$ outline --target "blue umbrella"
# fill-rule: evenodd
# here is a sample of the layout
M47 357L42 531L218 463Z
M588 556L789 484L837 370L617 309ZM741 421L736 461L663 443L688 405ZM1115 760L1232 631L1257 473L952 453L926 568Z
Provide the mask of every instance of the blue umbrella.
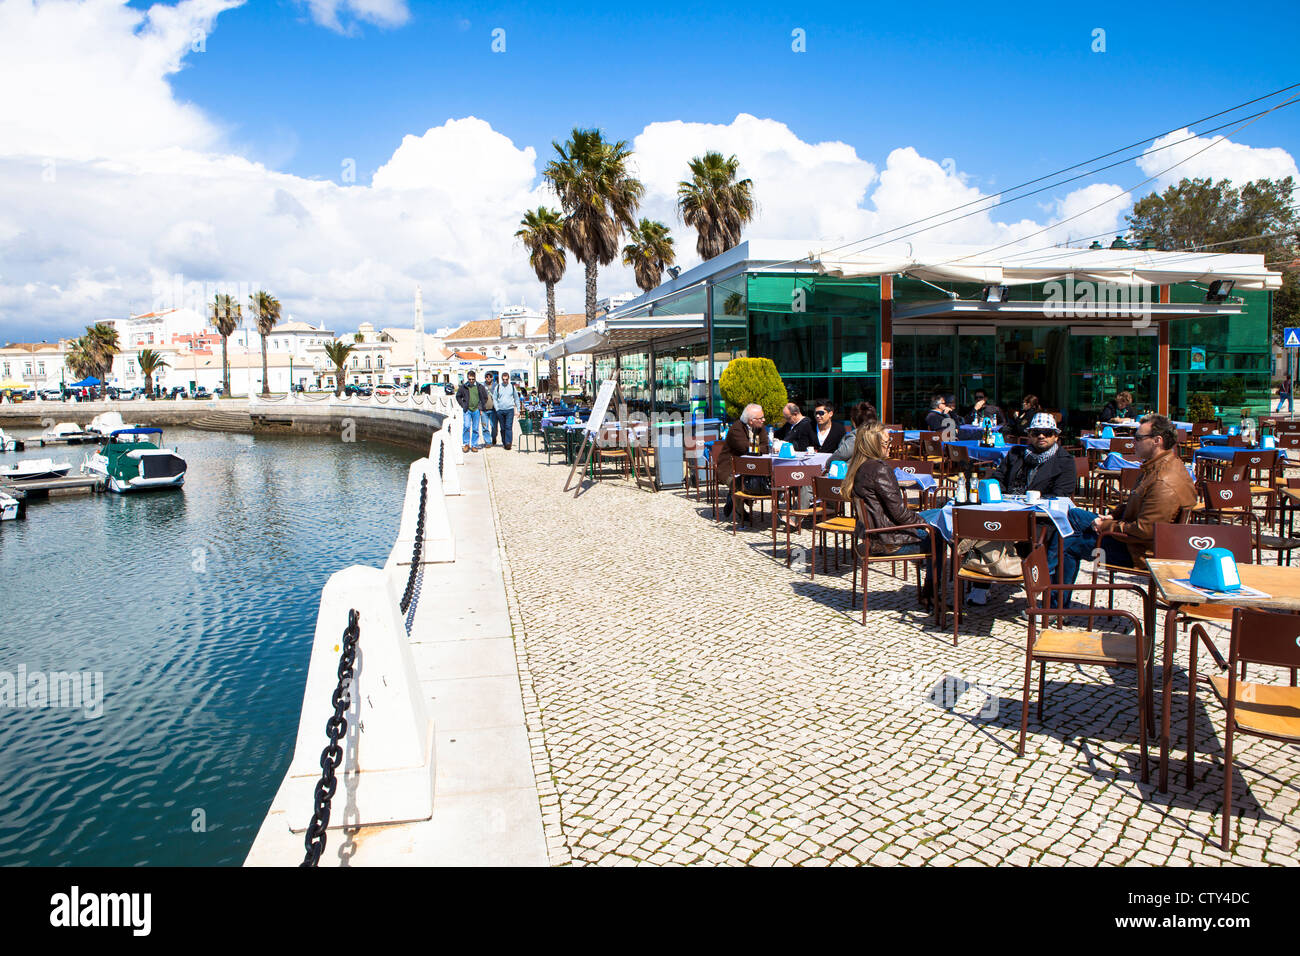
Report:
M102 383L98 378L91 376L77 382L72 383L71 387L93 387L101 385Z

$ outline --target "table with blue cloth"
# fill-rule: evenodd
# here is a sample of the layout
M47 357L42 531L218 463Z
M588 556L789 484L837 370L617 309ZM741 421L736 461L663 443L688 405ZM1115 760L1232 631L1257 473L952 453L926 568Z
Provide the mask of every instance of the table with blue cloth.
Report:
M970 440L956 440L942 443L948 445L967 447L970 458L975 460L999 462L1009 451L1014 445L990 446L983 446L978 441Z
M1075 532L1069 520L1069 510L1075 506L1069 497L1041 498L1036 504L1030 504L1021 496L1005 496L1003 502L993 503L981 503L961 506L984 510L1007 511L1034 511L1049 518L1062 537L1068 537ZM954 506L952 502L948 502L942 508L926 513L931 515L926 520L938 529L947 541L952 542L952 510Z
M1231 444L1238 436L1223 434L1204 434L1198 440L1202 446L1226 446Z
M1211 459L1230 463L1237 452L1270 451L1275 449L1248 448L1233 446L1212 445L1201 447L1194 452L1193 462L1205 459Z
M984 429L981 425L963 424L958 427L958 438L964 440L970 439L978 441L984 435ZM994 432L1002 432L1002 426L994 426Z
M1110 438L1083 437L1081 441L1083 447L1088 450L1103 451L1109 451L1111 442Z
M894 468L895 476L901 486L905 484L916 487L923 491L928 491L937 487L937 482L932 474L920 473L909 471L902 467Z

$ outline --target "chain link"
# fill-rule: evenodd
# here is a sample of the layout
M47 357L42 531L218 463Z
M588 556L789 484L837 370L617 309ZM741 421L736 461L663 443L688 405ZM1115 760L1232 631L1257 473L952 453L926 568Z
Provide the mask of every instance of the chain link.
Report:
M353 608L349 611L348 624L343 634L343 641L338 670L338 684L331 699L334 710L326 725L328 744L322 751L320 761L322 775L315 788L315 808L313 817L306 830L305 840L306 854L301 867L317 867L326 844L326 833L330 816L332 798L337 788L336 771L344 755L338 741L346 735L347 721L344 715L351 702L351 686L359 633L359 612Z
M422 555L422 548L425 525L428 475L421 475L421 487L420 500L410 569L405 590L400 603L400 611L405 615L410 607L414 596L416 581Z

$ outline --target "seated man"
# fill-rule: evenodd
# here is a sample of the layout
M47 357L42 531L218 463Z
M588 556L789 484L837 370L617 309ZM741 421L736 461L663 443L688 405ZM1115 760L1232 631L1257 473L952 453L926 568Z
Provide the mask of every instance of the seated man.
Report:
M986 393L983 389L977 389L974 394L974 403L970 413L965 420L966 424L979 424L986 418L992 418L994 425L1002 425L1005 421L1005 417L1001 409L996 405L988 401Z
M931 411L926 415L925 430L943 432L950 421L955 428L956 421L953 415L953 409L943 395L936 395L931 402Z
M1156 523L1176 523L1183 511L1193 507L1197 499L1194 482L1177 452L1177 429L1165 415L1149 415L1142 419L1135 433L1135 456L1143 462L1138 484L1123 505L1115 508L1110 516L1100 517L1079 507L1071 509L1070 522L1076 533L1066 539L1064 577L1065 584L1072 584L1077 576L1080 561L1091 558L1102 533L1123 535L1122 540L1108 536L1100 541L1106 564L1118 567L1143 567L1143 559L1151 553Z
M784 406L783 413L785 423L775 430L775 437L781 440L787 441L798 451L803 451L815 444L815 434L813 424L810 419L803 415L799 403L791 402Z
M818 401L815 407L814 416L815 421L814 446L818 452L832 454L836 452L845 436L845 430L843 425L834 418L835 407L830 400Z
M739 419L731 424L725 437L724 444L715 463L715 468L718 479L730 486L734 471L734 458L749 454L756 448L758 454L768 454L770 450L763 409L760 405L750 404L745 407ZM767 479L748 478L745 490L757 492L766 491ZM730 517L733 509L733 500L729 490L723 513L725 517Z
M1131 393L1127 391L1120 391L1114 399L1104 405L1101 414L1101 422L1106 423L1117 421L1129 420L1133 419L1132 406L1134 401Z

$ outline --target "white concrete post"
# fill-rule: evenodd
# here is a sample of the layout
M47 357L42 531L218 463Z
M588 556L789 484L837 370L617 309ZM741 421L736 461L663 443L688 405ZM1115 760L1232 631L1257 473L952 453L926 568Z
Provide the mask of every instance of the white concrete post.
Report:
M442 488L444 496L457 496L463 494L459 478L459 467L453 463L451 446L454 442L446 426L450 419L444 419L444 427L435 431L431 439L429 458L435 470L441 453L443 462ZM456 451L460 451L458 443Z
M444 426L448 433L449 438L448 447L448 460L457 465L463 464L465 460L463 446L464 413L452 395L449 405L449 413Z
M443 485L438 474L436 461L424 457L412 463L409 469L405 496L398 535L386 567L401 566L402 573L399 579L403 588L412 557L419 510L421 477L427 476L425 523L421 563L453 562L455 558L455 544L444 498Z
M304 831L314 811L314 788L321 775L320 753L327 744L326 723L333 713L331 697L338 683L338 663L350 608L360 613L360 634L348 709L346 736L339 742L344 754L337 772L339 784L332 802L329 828L424 820L432 815L434 768L434 726L417 679L415 664L399 609L399 599L383 569L353 566L332 574L323 590L311 655L295 751L277 809L286 812L292 832Z

